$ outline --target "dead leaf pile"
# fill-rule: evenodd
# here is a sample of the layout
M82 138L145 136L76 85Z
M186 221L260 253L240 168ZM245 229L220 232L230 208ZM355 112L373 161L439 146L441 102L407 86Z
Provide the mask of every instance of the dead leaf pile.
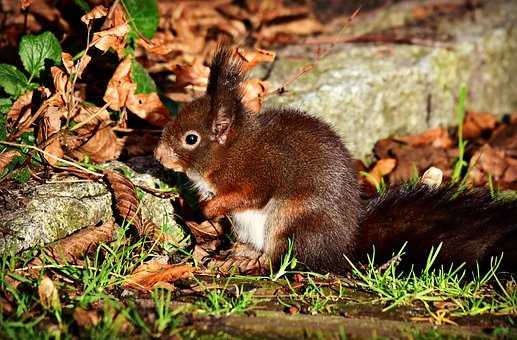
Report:
M126 288L137 290L147 293L152 291L154 287L159 286L166 288L172 288L169 283L190 277L194 271L193 267L187 264L182 264L174 265L168 264L163 259L159 258L158 259L149 261L141 265L134 270L132 274L127 277L123 286Z
M417 175L421 175L424 171L433 166L442 170L445 178L450 178L456 160L458 156L457 139L456 135L443 128L433 128L421 134L385 139L378 141L374 148L375 155L379 160L367 170L363 180L371 187L377 187L380 179L387 175L386 180L394 184L407 181ZM468 174L468 182L474 186L485 186L490 180L496 186L502 189L517 189L517 117L515 113L507 123L500 123L493 115L486 113L468 112L463 123L463 135L468 141L465 157L469 163Z

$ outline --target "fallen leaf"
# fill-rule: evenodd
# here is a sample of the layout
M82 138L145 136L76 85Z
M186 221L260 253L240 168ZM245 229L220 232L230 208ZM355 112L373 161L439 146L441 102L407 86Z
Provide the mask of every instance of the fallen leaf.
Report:
M224 233L223 227L219 221L211 220L206 220L201 223L197 223L193 221L187 221L186 224L189 229L195 237L198 242L210 239L216 239L223 235Z
M172 72L176 75L175 84L179 87L184 87L188 85L192 85L196 87L201 91L205 91L208 83L209 69L208 67L203 65L200 61L196 61L193 65L173 65Z
M109 82L103 98L110 108L117 111L125 106L133 113L152 124L157 126L162 127L171 119L168 111L161 101L156 93L145 93L135 94L137 86L132 80L130 75L131 69L131 58L127 57L118 66Z
M0 154L0 173L2 173L7 166L11 163L11 161L19 155L19 151L15 150L8 150L1 153Z
M17 99L12 105L11 109L7 112L7 122L9 127L14 128L17 126L23 125L23 121L27 119L31 112L30 104L32 103L33 91L29 91L24 94Z
M134 270L132 274L127 277L124 284L124 288L130 288L141 291L146 292L152 291L153 287L160 282L173 282L177 280L190 277L194 271L193 267L187 264L173 265L165 264L153 261L151 261L141 265Z
M43 276L39 284L38 289L38 293L40 302L44 308L52 310L61 310L61 305L57 288L55 286L53 281L47 276Z
M59 162L58 158L63 158L64 154L59 137L59 133L61 129L61 118L63 115L62 109L57 107L48 107L40 122L40 128L38 131L37 138L38 144L46 152L54 156L54 157L44 154L43 156L48 163L54 166Z
M248 70L254 67L260 63L270 63L274 61L275 57L275 52L262 49L258 49L250 50L242 48L236 48L236 54L240 56L243 62L244 69Z
M251 79L245 81L243 85L241 86L243 94L243 103L251 112L256 113L260 112L264 99L269 92L270 86L269 82L256 79Z
M391 173L397 164L397 160L392 158L388 158L386 159L382 159L377 162L372 170L368 174L365 179L374 187L378 187L380 185L382 177Z
M488 130L492 130L496 127L497 121L494 116L489 113L484 113L468 112L466 116L465 120L463 124L463 134L464 138L469 139L473 139L479 137L483 131Z
M120 217L134 225L142 236L145 232L142 220L138 212L139 202L136 196L134 184L131 181L121 174L115 171L109 169L104 171L104 175L107 182L114 194L115 207Z
M430 144L434 147L441 148L450 148L453 144L452 140L449 135L447 129L443 128L435 128L427 130L423 133L419 134L393 138L397 141L401 141L413 146L417 146Z
M99 313L95 310L86 310L79 307L74 307L73 317L75 321L78 325L79 327L87 329L91 328L95 326L99 323L101 319Z
M69 75L71 75L73 72L74 64L72 55L68 53L64 52L62 52L61 55L63 64Z
M85 23L87 25L89 25L92 20L101 18L107 15L108 13L108 9L101 5L98 5L95 7L89 12L85 14L81 17L81 21Z
M129 31L129 25L126 23L124 23L109 29L102 31L94 33L91 44L100 50L105 52L112 48L116 51L120 59L124 56L124 50L125 46L126 36Z
M311 18L307 18L298 20L291 22L280 24L262 28L256 35L257 39L265 41L270 43L274 42L278 39L280 35L307 35L324 32L324 28L322 24L315 19Z

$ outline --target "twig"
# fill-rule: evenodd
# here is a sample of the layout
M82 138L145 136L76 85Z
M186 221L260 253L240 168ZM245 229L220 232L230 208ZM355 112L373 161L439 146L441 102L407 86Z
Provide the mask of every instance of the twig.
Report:
M69 161L62 158L56 156L37 147L32 145L23 144L11 142L4 141L0 141L0 144L16 147L19 147L31 149L44 154L45 155L63 163L68 165L79 169L92 175L99 177L99 178L104 176L103 175L90 170L80 165L75 162Z
M105 105L100 108L92 115L88 117L89 118L85 120L72 127L70 130L71 132L74 131L87 124L92 120L98 116L105 110L106 110L109 105L109 103L106 103Z

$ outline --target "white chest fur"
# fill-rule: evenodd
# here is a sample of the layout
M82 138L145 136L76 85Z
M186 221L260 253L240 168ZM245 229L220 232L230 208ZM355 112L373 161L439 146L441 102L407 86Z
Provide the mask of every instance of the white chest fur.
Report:
M268 225L271 220L271 216L274 206L274 200L270 200L268 204L261 209L250 209L237 212L232 214L233 225L239 241L248 243L254 246L258 250L265 251L266 244L266 234Z
M267 215L263 210L246 210L234 213L233 216L233 224L239 241L249 243L259 250L264 250Z

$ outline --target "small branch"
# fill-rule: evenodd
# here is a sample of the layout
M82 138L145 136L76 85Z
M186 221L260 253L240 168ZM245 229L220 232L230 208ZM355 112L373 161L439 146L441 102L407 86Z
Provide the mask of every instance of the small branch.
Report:
M87 124L92 120L98 116L105 110L106 110L109 105L109 103L106 103L103 107L99 108L94 114L88 117L89 118L85 120L72 127L70 130L71 132L74 131Z
M95 176L99 178L104 176L103 175L90 170L74 162L69 161L56 156L37 147L31 145L15 143L11 142L4 141L0 141L0 144L9 146L26 148L34 150L54 159L68 165L79 169L90 174Z

